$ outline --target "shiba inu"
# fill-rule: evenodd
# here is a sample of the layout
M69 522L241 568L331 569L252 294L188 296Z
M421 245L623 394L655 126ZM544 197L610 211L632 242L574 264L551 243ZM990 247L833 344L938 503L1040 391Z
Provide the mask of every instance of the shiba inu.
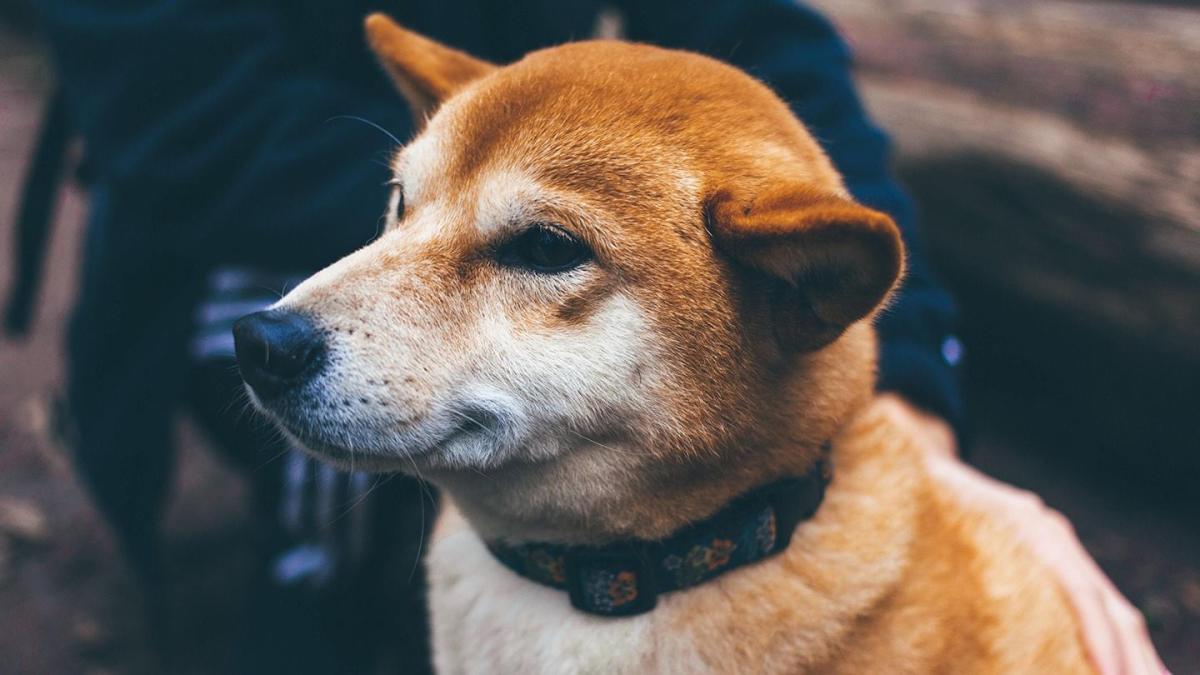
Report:
M310 453L341 466L416 473L436 483L447 497L427 558L436 667L442 672L1091 673L1072 611L1051 579L1003 528L957 506L923 470L920 451L891 403L874 395L876 346L872 320L904 275L903 240L889 216L857 204L817 143L774 93L737 69L696 54L612 41L574 43L540 51L502 68L428 40L377 14L366 21L369 42L420 122L417 136L396 154L388 229L378 240L308 279L268 311L245 318L235 327L239 362L256 404Z

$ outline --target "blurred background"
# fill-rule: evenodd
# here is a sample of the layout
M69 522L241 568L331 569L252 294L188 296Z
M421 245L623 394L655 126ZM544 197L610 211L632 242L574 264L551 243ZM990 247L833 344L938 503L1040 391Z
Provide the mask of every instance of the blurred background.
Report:
M820 0L812 3L833 18L857 53L858 79L871 112L896 140L899 173L918 201L932 260L961 302L974 464L1005 481L1032 489L1073 521L1086 546L1125 594L1145 613L1156 645L1173 673L1200 673L1200 334L1200 6L1185 3L1042 0ZM18 663L28 673L135 673L150 663L129 572L122 567L109 536L77 483L53 421L53 400L61 387L63 330L76 282L84 195L69 185L58 204L46 273L29 336L0 344L0 663ZM180 580L167 603L181 611L167 638L184 672L220 672L240 608L229 588L247 573L244 486L208 452L187 419L181 419L182 454L168 520L170 562ZM54 79L27 6L18 0L0 0L0 268L0 291L8 290L16 202Z

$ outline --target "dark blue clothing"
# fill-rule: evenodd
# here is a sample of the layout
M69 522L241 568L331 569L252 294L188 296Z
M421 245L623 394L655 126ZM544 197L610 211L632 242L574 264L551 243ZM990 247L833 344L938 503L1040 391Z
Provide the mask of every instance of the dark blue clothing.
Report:
M80 435L79 458L101 503L112 517L151 530L162 498L162 481L144 480L167 468L168 422L185 389L192 314L208 272L218 265L237 264L291 271L319 269L370 240L384 207L386 171L379 162L392 143L375 129L342 116L361 116L405 138L411 129L406 109L363 45L362 17L381 8L410 28L499 63L515 59L531 49L589 36L604 3L591 0L457 0L453 2L266 0L39 0L45 30L94 177L84 273L70 338L70 398ZM909 275L902 295L882 319L882 389L896 390L957 424L961 411L953 370L941 352L955 321L952 300L932 279L915 233L912 206L889 172L889 141L868 119L851 83L849 50L824 18L790 0L627 1L614 3L623 13L627 38L707 53L741 67L775 87L822 143L858 200L891 214L902 227L909 249Z

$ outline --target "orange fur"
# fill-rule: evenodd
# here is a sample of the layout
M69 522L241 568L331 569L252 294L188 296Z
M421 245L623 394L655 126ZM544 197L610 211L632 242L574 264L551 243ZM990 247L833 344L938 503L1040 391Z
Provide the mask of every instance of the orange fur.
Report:
M736 69L699 55L619 42L574 43L534 53L510 66L495 67L431 42L377 15L367 20L368 41L417 114L437 111L394 164L408 204L378 241L304 282L279 304L314 317L331 335L329 372L322 374L323 403L305 414L271 411L311 451L337 462L421 472L444 488L453 502L442 519L429 561L437 663L445 672L586 670L751 672L1088 673L1073 616L1051 581L999 526L957 505L923 469L921 454L885 402L874 402L875 336L870 321L904 272L898 229L887 216L856 204L816 142L772 91ZM649 615L608 623L573 613L562 596L515 577L485 555L482 540L600 543L627 537L657 538L711 514L740 492L810 468L824 440L834 439L835 477L825 504L782 555L668 597ZM549 222L589 244L594 259L566 275L537 275L498 266L492 252L522 227ZM455 407L488 413L478 432L446 422ZM589 647L608 640L624 651L589 658ZM343 398L346 412L324 412Z

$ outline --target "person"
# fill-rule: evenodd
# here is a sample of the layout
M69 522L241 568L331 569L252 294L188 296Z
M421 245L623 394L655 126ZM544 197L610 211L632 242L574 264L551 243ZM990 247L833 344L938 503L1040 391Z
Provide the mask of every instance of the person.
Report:
M421 636L419 575L386 575L414 563L421 526L427 525L428 501L415 481L399 478L372 492L366 502L388 500L368 527L368 553L338 555L354 536L328 543L330 505L365 501L364 477L329 477L256 427L227 413L237 388L220 334L236 314L269 302L289 278L319 269L372 239L386 198L382 154L413 131L406 109L363 47L360 20L372 10L384 10L410 28L496 62L512 61L535 48L591 35L600 13L616 9L628 39L703 52L741 67L779 91L823 145L857 200L891 214L903 229L908 249L908 277L898 299L881 319L880 390L927 441L931 470L970 503L1007 519L1058 573L1080 612L1092 654L1103 674L1161 672L1138 615L1095 567L1060 517L1028 495L992 482L957 460L964 419L957 377L962 348L954 336L955 307L930 270L917 233L912 206L890 172L888 139L868 118L852 84L848 49L827 19L793 0L714 0L703 5L672 0L571 0L458 0L443 3L300 0L147 0L133 4L97 0L38 0L38 7L70 116L82 136L92 180L84 266L69 338L68 402L77 430L76 459L80 472L136 569L151 588L164 584L159 522L171 467L170 424L173 411L187 404L251 475L265 540L254 607L264 608L249 642L248 672L356 672L381 641L402 642L399 664L427 663ZM371 617L414 615L407 628L372 629ZM321 495L322 508L304 507L300 494ZM253 469L280 451L286 459ZM380 607L381 587L395 590Z

